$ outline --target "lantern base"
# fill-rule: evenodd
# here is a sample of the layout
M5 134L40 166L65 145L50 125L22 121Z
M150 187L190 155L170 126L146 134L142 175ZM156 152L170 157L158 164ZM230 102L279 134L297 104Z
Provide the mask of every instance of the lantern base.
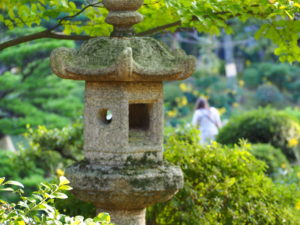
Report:
M118 221L127 218L126 214L133 215L128 217L128 221L140 221L144 221L144 219L140 219L143 209L156 203L166 201L173 197L176 192L183 187L183 174L180 168L163 161L159 165L148 163L141 164L133 163L130 165L117 167L98 165L84 161L71 166L66 169L66 176L70 181L73 188L73 193L81 200L93 203L97 209L107 212L113 212L112 216L116 221L116 225L134 225L136 224L141 225L145 222L130 222L118 223Z

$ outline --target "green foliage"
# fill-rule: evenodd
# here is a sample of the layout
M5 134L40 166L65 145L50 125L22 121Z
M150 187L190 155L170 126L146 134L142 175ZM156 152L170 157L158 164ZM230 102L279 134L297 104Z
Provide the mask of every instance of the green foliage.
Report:
M278 64L274 63L261 63L260 68L262 79L264 79L268 81L277 86L280 90L284 90L289 88L290 83L300 79L298 75L300 71L299 67L290 65L291 64L283 63Z
M295 146L291 146L291 142L297 143L300 137L300 126L297 120L286 113L266 108L266 109L261 108L261 109L251 111L234 117L230 119L228 123L221 129L217 137L217 142L224 144L231 144L238 143L240 139L246 139L252 143L269 143L275 147L282 149L284 154L286 155L289 160L296 160L296 155L294 151Z
M253 89L257 87L261 82L262 81L262 77L258 70L255 68L251 68L253 67L246 69L243 74L243 79L245 82L247 88Z
M258 63L255 63L243 71L242 78L243 79L239 81L247 88L242 89L240 98L238 98L240 104L243 111L255 108L260 106L264 106L269 105L276 108L281 108L286 107L291 104L296 105L300 102L299 86L300 82L299 73L299 66L284 63L268 62L262 62Z
M14 152L9 152L1 151L0 155L3 159L0 163L1 169L0 176L5 176L9 179L12 179L20 181L26 184L26 186L33 187L39 182L44 179L52 176L56 173L58 169L62 169L83 158L82 151L83 147L82 132L82 123L74 123L61 129L55 128L51 129L41 126L35 129L29 127L25 135L28 146L20 146L20 151Z
M259 106L264 106L262 107L269 106L275 106L279 107L283 105L284 103L284 98L280 91L279 91L277 87L271 84L265 84L260 86L259 86L256 91L256 99Z
M0 156L2 159L0 163L1 168L0 173L0 177L5 176L9 179L17 180L25 184L25 192L30 193L36 190L38 184L46 179L47 180L52 179L55 174L59 175L63 175L63 169L78 160L83 158L82 151L83 147L82 132L82 123L78 122L65 127L61 129L55 128L51 129L41 126L34 129L29 126L25 135L28 142L29 146L25 147L20 151L16 152L0 152ZM55 200L54 205L61 212L71 216L75 216L79 214L85 217L91 217L96 214L95 208L92 204L84 202L78 199L70 193L66 192L68 199L60 200ZM2 198L16 201L15 196L6 193Z
M208 98L210 105L211 105L218 108L224 108L226 111L227 117L229 114L233 104L237 101L240 90L239 88L230 88L229 85L230 87L228 80L224 77L219 75L207 76L203 74L195 81L195 85L194 89L197 90L201 90L201 94L207 98Z
M204 97L208 99L210 104L215 107L220 109L222 113L226 113L225 116L229 115L231 111L231 107L235 104L238 99L240 88L233 89L228 87L228 83L225 77L216 74L208 76L201 70L197 70L194 74L195 79L190 80L183 82L176 82L166 83L164 90L166 118L167 124L173 126L186 124L187 121L191 121L195 106L196 101L200 96Z
M282 224L280 220L287 219L286 224L296 225L299 219L293 208L298 195L298 193L288 187L284 189L276 186L262 174L265 169L265 164L255 159L249 152L249 147L246 146L230 148L221 146L216 144L209 147L202 147L198 145L199 141L199 131L188 128L177 128L174 132L174 128L166 127L165 146L165 158L170 161L178 165L184 170L185 176L185 188L172 200L165 205L161 204L155 206L148 212L148 225L155 224L219 224L234 220L231 224L243 224L247 222L251 224ZM59 139L60 133L63 130L42 128L35 131L32 128L33 136L38 137L30 144L39 145L38 149L44 154L47 152L53 152L53 148L59 144L68 141L64 138ZM80 202L71 195L70 199L59 200L55 200L55 206L59 211L68 215L74 216L80 212L81 215L90 216L94 211L93 206ZM64 130L71 141L82 131L82 126L75 125ZM73 142L68 148L77 148L82 145L82 138L77 142ZM64 162L62 156L55 160ZM33 159L25 158L25 161L33 161ZM43 152L42 147L43 145L47 151ZM42 161L36 157L35 162ZM47 161L52 161L49 155ZM42 162L46 162L45 158Z
M290 82L300 78L297 76L299 73L299 67L284 63L263 62L261 63L256 63L254 64L250 67L245 70L243 75L245 80L246 84L253 82L254 82L253 88L254 87L256 87L261 84L265 81L270 82L275 85L280 89L282 90L288 88Z
M188 84L184 82L171 82L165 84L164 87L165 110L167 119L167 123L173 125L171 126L176 126L177 124L181 124L185 123L186 119L190 116L190 112L191 112L194 105L193 105L196 99L195 95L191 91L191 86Z
M245 81L246 87L253 89L264 83L270 83L274 85L282 91L286 91L295 92L294 86L293 86L295 82L299 81L299 77L298 75L300 71L299 67L295 66L285 63L264 62L260 63L256 63L246 69L243 73L243 80Z
M81 215L85 217L94 217L92 216L96 215L96 207L91 203L85 202L81 200L80 200L75 196L69 192L63 192L69 197L66 199L59 199L55 200L54 204L56 209L60 212L65 214L71 216Z
M212 0L191 1L183 0L167 0L168 5L177 9L182 21L184 25L196 27L198 31L213 34L221 34L221 28L225 29L227 33L231 33L232 31L230 24L225 22L232 17L238 18L244 22L252 18L264 20L268 19L265 24L263 24L256 34L256 38L266 37L270 39L279 46L275 51L275 54L280 55L280 59L284 61L292 61L296 59L299 59L300 49L298 45L298 35L300 27L298 20L294 20L295 13L299 11L300 7L299 3L292 3L289 1L247 1L241 0L216 2Z
M279 225L286 224L295 225L300 224L299 212L295 208L295 204L300 195L300 192L291 187L287 186L276 185L264 174L265 164L254 157L249 151L249 146L246 144L237 145L231 148L214 143L212 146L199 146L198 131L186 128L184 129L172 130L167 135L165 141L165 158L169 161L181 167L184 173L185 181L184 187L173 199L166 203L156 205L148 210L147 224L152 225L172 225L177 224L186 225L190 224L213 225L229 224L236 225L244 224L259 225Z
M296 118L297 118L297 119L299 122L300 124L300 109L298 107L294 107L294 108L289 107L287 108L286 108L282 111L285 112L287 114L288 114Z
M295 187L296 189L300 191L300 166L298 165L294 165L290 167L288 167L282 166L280 173L276 174L277 175L273 177L273 180L277 183L296 186ZM300 207L299 205L299 209L300 211ZM300 198L299 201L300 203Z
M230 88L225 77L218 75L207 76L206 74L201 74L201 76L198 75L198 79L195 82L197 88L194 89L200 89L202 94L209 97L209 100L212 105L216 107L230 107L235 100L236 96L236 91Z
M174 103L175 99L178 98L182 97L184 94L179 87L178 83L176 82L169 82L171 83L166 83L164 86L164 100L169 103Z
M34 161L27 161L27 158L22 156L25 155L21 152L11 152L0 150L0 156L1 160L0 161L0 177L4 177L4 175L8 179L16 180L22 182L26 186L25 193L30 193L35 190L37 186L40 182L44 181L44 171L36 166ZM7 200L16 200L15 196L7 193L4 195L0 191L0 196Z
M98 225L111 225L109 215L105 213L101 213L93 219L89 218L85 219L81 216L72 217L61 214L51 205L55 199L65 199L68 197L62 192L73 189L68 185L69 181L65 177L61 176L57 184L41 183L38 190L36 191L29 197L23 196L23 190L24 186L20 182L14 181L5 181L5 178L0 178L0 190L3 191L15 192L21 197L17 204L11 203L1 200L0 217L0 223L4 225L47 224L60 224L71 225L78 224L87 225L91 224ZM10 186L16 187L14 189Z
M63 169L76 161L83 159L83 131L82 122L79 121L60 129L57 128L49 129L44 126L40 126L37 128L28 127L27 132L25 133L29 146L23 150L25 156L27 161L33 162L36 166L44 171L46 176L52 176L55 174L59 174L63 173ZM56 200L54 203L56 208L63 213L71 216L75 216L79 214L85 217L91 217L96 214L95 208L92 204L84 202L78 199L70 193L65 193L68 195L68 199L60 200Z
M25 44L0 51L0 60L2 65L6 68L4 73L0 75L0 94L1 98L0 105L0 134L20 134L24 132L27 124L31 124L32 126L45 125L48 127L62 127L70 123L71 120L79 116L82 110L81 95L83 89L82 84L67 80L63 80L53 75L50 69L49 56L51 51L56 48L61 46L74 47L74 43L69 41L58 42L54 40L39 40L34 42ZM6 37L7 39L14 35L11 31ZM15 32L26 33L24 29L20 32L20 29Z
M28 146L20 147L20 151L14 152L0 151L0 164L1 168L0 173L0 177L4 176L8 178L22 182L26 185L26 194L36 189L37 184L46 179L56 174L57 170L61 170L74 162L83 158L82 153L82 124L78 123L75 123L60 129L56 128L52 129L48 129L43 126L40 126L35 129L28 127L27 133L25 135ZM7 197L11 199L11 195Z
M300 92L297 90L300 90L300 79L299 79L295 81L290 83L290 87L293 92L292 96L294 101L298 104L300 103Z
M29 146L33 151L40 152L43 154L46 152L54 152L59 154L63 158L61 159L76 161L83 159L82 151L83 149L83 129L82 122L78 121L60 129L57 128L49 129L44 126L39 126L35 129L28 127L27 131L25 134L25 136L29 142ZM53 164L48 159L49 165ZM66 161L65 166L69 164ZM53 167L52 165L48 168Z
M192 1L186 0L145 0L143 7L139 10L147 17L144 21L136 27L138 31L144 31L159 26L176 22L177 26L194 27L200 32L219 35L223 28L228 34L233 31L228 21L235 17L244 22L250 19L254 18L265 21L256 34L256 38L266 37L272 40L279 47L275 50L275 54L280 55L280 60L292 62L299 59L300 51L298 43L300 27L297 15L300 11L300 4L294 1L282 0L284 1L266 1L254 0L256 1L232 0L225 1L205 0ZM87 34L93 36L98 36L103 35L108 36L112 29L112 27L104 22L106 16L108 12L103 6L100 1L89 5L89 1L69 0L36 1L28 0L16 1L18 0L3 0L0 4L0 9L3 13L0 17L0 21L1 25L11 29L18 27L33 27L47 24L54 19L56 26L49 26L54 30L57 28L62 29L65 34ZM174 30L175 25L169 28Z
M267 144L252 144L251 147L250 152L258 159L263 161L267 164L267 168L266 173L269 175L273 175L276 173L278 173L281 168L282 167L287 168L289 167L289 163L287 159L280 149L275 148L271 145Z

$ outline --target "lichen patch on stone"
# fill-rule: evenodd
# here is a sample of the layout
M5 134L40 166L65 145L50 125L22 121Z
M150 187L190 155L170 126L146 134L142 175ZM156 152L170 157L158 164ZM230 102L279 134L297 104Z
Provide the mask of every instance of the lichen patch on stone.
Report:
M120 81L149 80L157 81L183 79L190 76L195 66L195 59L182 53L174 52L169 51L165 46L155 39L146 37L116 38L98 37L90 40L85 43L77 51L69 50L65 48L61 48L54 51L51 56L52 66L55 73L64 78L75 79L98 81ZM128 71L125 77L123 71Z

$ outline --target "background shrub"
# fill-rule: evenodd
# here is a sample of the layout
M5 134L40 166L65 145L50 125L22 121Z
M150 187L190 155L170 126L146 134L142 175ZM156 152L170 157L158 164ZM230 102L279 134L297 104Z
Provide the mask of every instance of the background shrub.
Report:
M221 129L217 137L217 141L222 144L233 144L238 143L241 138L246 139L252 143L269 143L274 146L282 150L289 160L296 160L295 147L290 145L292 139L297 143L300 137L300 126L297 120L289 115L283 112L276 111L271 109L260 109L251 111L235 117L231 118L229 122Z
M272 145L268 144L252 144L250 152L258 159L264 161L267 165L266 174L271 175L278 172L278 170L282 167L288 168L289 167L289 163L287 159L280 149L274 148Z
M277 175L273 177L274 182L282 184L291 185L295 186L295 187L299 192L300 190L300 165L293 165L290 167L284 168L286 167L281 168L281 172L276 174ZM297 204L300 204L300 200L299 198L299 203ZM298 206L299 208L300 211L300 206Z
M23 183L26 187L24 190L26 194L30 193L35 190L37 186L40 182L44 181L44 171L41 169L36 167L35 162L29 161L24 157L22 152L12 152L0 150L0 177L7 177L7 179L17 180ZM16 195L11 195L10 193L6 193L0 192L0 198L11 201L15 200Z
M215 224L264 224L281 225L284 218L288 224L298 225L297 217L294 207L299 191L288 186L283 187L274 184L264 174L265 164L255 159L248 151L248 146L229 148L216 144L205 148L198 145L199 141L199 131L186 126L175 129L166 127L165 140L165 158L181 167L185 175L185 187L172 200L165 204L159 204L149 209L148 218L148 225L159 224L183 224L195 225L200 224L208 225ZM38 166L39 156L45 155L43 151L55 153L59 149L70 148L75 157L80 157L77 153L78 147L82 145L82 139L78 139L78 142L71 142L71 147L63 144L67 139L74 140L82 130L82 126L72 126L74 130L67 135L62 134L61 139L59 134L67 129L52 131L31 130L39 133L30 138L31 142L24 159L28 162L33 162ZM68 200L55 200L55 206L61 212L73 216L79 214L91 217L95 209L90 204L84 203L72 197ZM70 158L66 161L62 160L63 163L71 163ZM33 154L36 158L29 160ZM64 155L60 155L60 161Z
M271 84L266 84L259 86L257 90L256 91L256 99L259 106L269 106L267 105L276 106L280 107L279 106L283 105L284 101L284 97L283 96L277 87Z
M295 107L293 108L289 107L287 108L286 108L282 111L285 112L287 114L288 114L296 118L300 124L300 112L299 108Z
M83 129L82 122L76 122L63 128L57 128L49 129L44 126L40 126L34 129L28 126L27 132L24 134L29 144L29 146L22 151L27 155L28 159L29 158L36 163L36 165L51 174L55 174L57 168L63 168L70 165L75 162L83 159Z
M54 205L57 210L62 213L67 215L72 216L81 215L85 217L89 217L91 218L95 216L96 214L96 207L91 203L85 202L77 198L76 196L69 192L65 192L65 194L69 197L66 199L57 199L54 201Z
M63 128L57 128L49 129L44 126L40 126L34 129L29 126L25 135L29 143L28 147L23 149L20 156L16 155L15 159L22 159L26 162L29 162L44 172L44 176L37 182L35 182L35 186L44 179L53 179L53 175L63 175L63 169L75 162L83 158L83 129L82 122L78 121ZM72 216L81 215L85 217L93 217L96 213L95 207L91 204L80 200L70 193L66 191L68 198L63 200L58 199L54 201L55 207L62 213ZM21 179L14 178L19 181Z
M219 225L224 224L239 225L243 224L260 225L280 225L284 224L295 225L300 224L300 218L299 214L295 208L295 202L300 191L285 186L275 185L263 172L265 168L265 164L254 157L248 150L249 146L245 144L231 148L214 143L212 146L203 147L198 145L197 136L197 132L193 130L185 128L185 133L187 137L183 138L183 133L178 133L174 130L169 133L165 142L165 158L169 161L181 167L184 173L185 179L184 188L171 200L166 203L158 204L148 210L147 219L147 225L172 225L176 224L185 225Z
M243 79L245 82L247 87L251 89L253 89L257 87L262 82L262 78L259 72L256 68L249 68L245 70L243 74Z

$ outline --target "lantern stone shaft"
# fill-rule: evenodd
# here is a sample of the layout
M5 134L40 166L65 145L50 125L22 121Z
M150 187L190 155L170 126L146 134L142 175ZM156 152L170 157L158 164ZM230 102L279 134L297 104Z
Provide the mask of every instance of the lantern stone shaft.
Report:
M171 51L155 39L144 37L125 37L132 33L131 26L140 21L142 17L139 13L135 12L142 4L144 0L103 0L103 3L110 11L106 21L115 27L111 37L99 37L91 39L85 43L77 50L62 48L54 50L51 55L51 68L59 76L66 79L85 80L84 143L84 150L85 160L73 165L66 170L66 176L70 179L74 194L80 199L93 203L99 211L109 212L112 218L112 222L118 225L145 225L145 208L155 203L169 200L183 185L183 175L181 169L163 161L163 80L181 80L191 76L195 66L195 58L186 55L182 50Z

